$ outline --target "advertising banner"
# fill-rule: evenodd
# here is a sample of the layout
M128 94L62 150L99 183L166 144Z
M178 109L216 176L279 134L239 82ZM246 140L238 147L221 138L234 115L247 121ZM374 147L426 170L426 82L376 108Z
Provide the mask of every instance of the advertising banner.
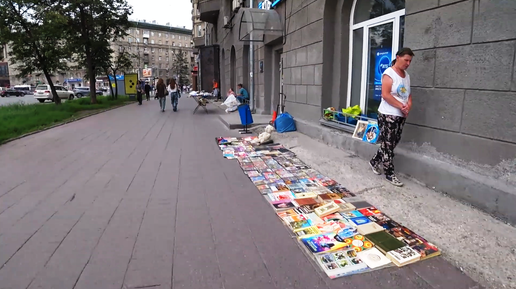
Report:
M145 70L144 68L142 74L144 78L152 77L152 69L150 68L146 68Z
M374 93L374 99L380 101L381 99L381 81L383 74L386 69L390 67L391 60L392 48L388 47L389 48L385 48L377 49L375 53L375 71L374 88L375 86Z
M125 92L127 95L136 95L137 93L137 87L138 75L136 74L125 74L124 80L124 84Z

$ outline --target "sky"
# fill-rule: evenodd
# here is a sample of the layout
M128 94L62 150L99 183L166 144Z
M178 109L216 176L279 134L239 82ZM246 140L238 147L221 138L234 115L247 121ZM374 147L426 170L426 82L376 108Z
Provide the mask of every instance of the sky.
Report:
M126 0L133 8L133 14L128 18L131 20L138 20L142 21L145 20L149 23L156 19L157 24L166 25L167 22L170 22L170 25L176 27L178 26L182 28L184 26L188 29L192 29L192 18L191 12L192 8L192 4L190 0Z

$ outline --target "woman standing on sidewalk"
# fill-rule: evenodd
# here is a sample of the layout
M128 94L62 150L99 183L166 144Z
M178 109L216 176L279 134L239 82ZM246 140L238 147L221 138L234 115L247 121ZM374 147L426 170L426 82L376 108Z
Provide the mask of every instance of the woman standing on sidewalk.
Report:
M390 183L396 186L403 186L403 183L395 176L393 162L394 154L394 150L400 140L404 124L412 105L412 98L410 86L410 77L406 70L410 65L414 54L410 48L402 48L396 55L396 59L392 61L391 67L387 68L383 74L382 79L382 97L380 105L378 109L378 123L380 130L381 146L375 155L369 163L374 173L380 175L379 163L383 163L383 167L386 178Z
M173 111L177 111L177 109L179 94L178 86L174 78L173 77L170 81L169 85L167 88L169 94L171 99L171 103L173 107Z
M156 96L159 100L160 105L160 109L161 109L163 113L165 109L166 99L166 87L162 78L159 78L158 82L156 86Z

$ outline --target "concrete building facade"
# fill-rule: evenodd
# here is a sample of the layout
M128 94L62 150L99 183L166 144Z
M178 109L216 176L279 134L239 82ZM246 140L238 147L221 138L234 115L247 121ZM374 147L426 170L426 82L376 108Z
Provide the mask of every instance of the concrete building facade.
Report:
M378 71L386 66L400 47L411 47L416 55L409 70L412 81L413 109L407 120L400 149L407 148L407 154L416 153L404 163L401 156L397 162L400 171L420 179L428 185L456 196L503 217L516 220L516 215L505 210L500 202L516 204L516 125L516 29L516 1L498 0L393 0L386 1L336 0L266 0L262 2L235 0L199 0L200 19L213 25L216 32L215 43L220 46L220 79L222 92L242 82L255 96L251 105L257 113L269 114L276 109L281 90L286 96L286 109L298 122L298 128L309 134L340 146L344 145L371 153L376 148L369 145L346 140L330 141L335 135L350 137L351 126L331 123L331 134L321 135L327 124L323 117L323 108L332 107L339 109L359 104L365 116L375 119L381 96L378 92ZM457 165L464 164L468 181L455 181L460 177L447 179L439 170L439 166ZM418 174L414 168L420 167L427 158L446 162ZM281 19L282 36L272 32L271 26L276 26L275 18ZM252 13L255 24L263 20L262 31L248 20ZM254 51L254 62L249 61L250 51ZM261 16L255 9L265 8ZM252 43L246 34L257 41Z
M115 51L120 51L125 50L138 56L134 58L133 67L133 72L139 72L140 78L168 78L173 76L174 58L174 53L183 52L186 56L189 67L193 69L194 57L192 47L192 30L189 29L170 26L170 23L163 25L158 24L154 21L150 23L145 20L141 21L132 21L132 28L130 28L126 37L115 43Z

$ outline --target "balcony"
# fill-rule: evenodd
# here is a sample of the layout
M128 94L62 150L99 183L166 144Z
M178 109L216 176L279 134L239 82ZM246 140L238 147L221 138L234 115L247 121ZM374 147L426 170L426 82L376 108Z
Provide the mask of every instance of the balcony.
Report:
M198 47L206 45L205 44L205 39L202 35L201 37L195 37L193 38L194 46L194 47Z
M220 0L199 0L198 8L200 15L200 20L206 22L214 24L216 24L218 19L220 3Z

